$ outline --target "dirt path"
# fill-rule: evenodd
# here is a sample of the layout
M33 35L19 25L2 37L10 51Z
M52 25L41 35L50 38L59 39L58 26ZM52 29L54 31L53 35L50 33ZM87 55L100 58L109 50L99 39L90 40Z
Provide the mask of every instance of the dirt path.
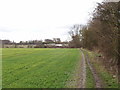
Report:
M81 63L80 67L81 65L80 69L81 67L80 72L80 79L78 83L78 88L85 88L86 76L86 64L85 57L82 51L81 50L82 54L82 58Z
M95 88L102 88L103 86L102 82L99 76L98 75L98 74L95 69L90 62L88 55L86 55L86 60L87 64L91 71L93 75L95 83Z
M89 58L87 54L83 54L85 53L81 50L80 50L82 54L82 58L79 63L81 63L77 65L79 65L78 69L79 68L75 75L73 76L77 77L73 80L70 80L67 86L70 88L70 87L73 88L86 88L86 80L87 82L86 78L87 74L86 75L87 71L86 73L87 66L87 64L90 69L90 71L91 71L94 78L95 84L95 88L102 88L103 87L102 82L100 78L96 72L95 68L94 68L90 62ZM76 82L76 83L73 82L77 81Z

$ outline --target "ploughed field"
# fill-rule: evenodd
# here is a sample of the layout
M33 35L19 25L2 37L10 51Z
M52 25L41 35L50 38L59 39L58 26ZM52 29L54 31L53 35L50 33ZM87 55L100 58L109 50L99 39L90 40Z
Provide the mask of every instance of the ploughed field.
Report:
M34 49L36 48L4 48L2 54L3 52L2 59L3 70L2 84L3 88L62 88L66 87L67 84L75 69L77 64L79 61L81 57L80 50L78 49L58 49L38 48Z

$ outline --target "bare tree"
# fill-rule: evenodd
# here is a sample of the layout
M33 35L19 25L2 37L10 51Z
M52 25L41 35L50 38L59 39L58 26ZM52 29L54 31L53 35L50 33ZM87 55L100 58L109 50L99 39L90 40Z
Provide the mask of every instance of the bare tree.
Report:
M80 30L82 25L77 24L75 25L72 27L71 26L71 31L69 31L69 34L72 40L70 42L70 47L79 48L81 47L80 34Z

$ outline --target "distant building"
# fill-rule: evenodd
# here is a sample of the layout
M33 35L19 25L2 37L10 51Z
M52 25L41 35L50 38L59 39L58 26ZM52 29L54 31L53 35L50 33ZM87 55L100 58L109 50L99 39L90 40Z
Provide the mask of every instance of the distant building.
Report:
M54 41L50 39L45 39L45 43L53 43Z
M9 40L2 40L2 44L10 44L12 42Z
M68 44L61 44L49 43L50 44L45 44L45 47L48 48L68 48Z
M20 41L19 43L11 42L10 40L0 40L1 41L2 41L2 45L1 43L2 48L68 48L69 46L67 42L61 42L59 38L55 38L53 39L57 41L54 42L53 40L49 39L45 39L45 42L40 41L42 40L38 40L24 41Z
M61 42L60 38L53 38L53 41L56 43L61 43Z

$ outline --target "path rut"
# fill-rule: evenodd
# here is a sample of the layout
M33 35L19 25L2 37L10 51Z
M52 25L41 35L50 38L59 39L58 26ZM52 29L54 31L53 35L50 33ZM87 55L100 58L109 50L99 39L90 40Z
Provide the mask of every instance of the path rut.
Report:
M85 57L82 51L81 50L82 54L82 58L81 63L80 67L81 65L80 74L80 79L78 83L78 88L85 88L86 76L86 64Z
M89 54L83 54L85 53L81 50L80 50L82 54L82 60L81 58L80 62L79 66L80 64L79 70L75 75L77 78L76 79L69 82L68 87L74 86L72 88L86 88L86 79L87 73L86 75L86 70L87 64L90 69L90 71L91 71L94 78L93 80L95 81L95 88L103 88L102 80L100 78L97 72L96 71L96 70L91 63L89 58L88 55ZM76 81L75 85L74 85L74 81Z
M87 54L86 56L86 60L87 64L91 71L94 78L95 84L95 88L102 88L103 86L102 81L99 76L95 69L90 62L90 60Z

